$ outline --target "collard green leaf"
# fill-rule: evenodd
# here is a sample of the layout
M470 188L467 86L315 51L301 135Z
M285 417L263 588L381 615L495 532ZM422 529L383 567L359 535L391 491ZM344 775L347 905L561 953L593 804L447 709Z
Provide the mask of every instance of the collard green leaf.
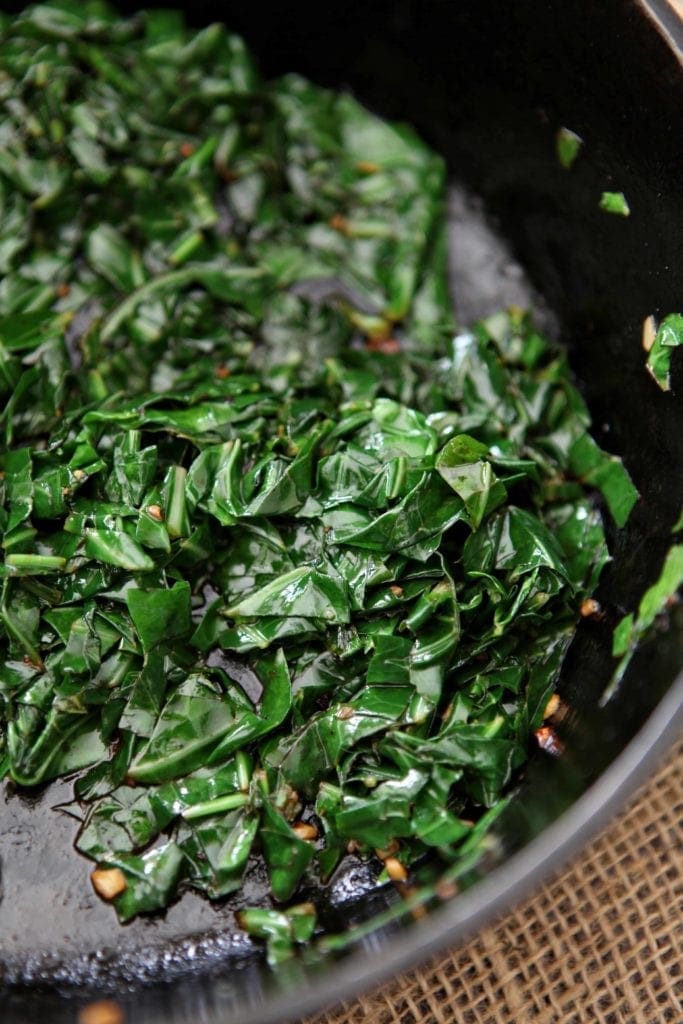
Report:
M398 551L419 559L427 558L437 549L442 533L463 517L464 504L461 499L449 492L436 473L425 472L419 482L395 505L375 518L353 504L343 505L323 514L322 520L325 527L329 529L331 538L338 544L359 547L373 552Z
M257 908L247 908L238 914L238 923L250 936L266 940L268 963L274 967L290 958L294 954L295 944L307 942L313 934L316 923L315 907L310 903L291 906L287 912Z
M661 321L656 331L653 343L649 351L646 365L649 372L662 391L667 391L671 390L670 373L670 367L673 350L683 344L683 314L670 314Z
M287 901L293 894L304 872L314 857L314 849L311 843L300 838L276 809L266 800L263 806L260 833L264 856L268 869L272 893L277 901Z
M275 579L231 608L225 609L225 616L236 619L276 616L322 619L331 623L345 623L349 621L348 598L339 582L326 575L306 567L300 567Z
M112 225L103 223L97 226L88 236L86 252L91 268L101 274L118 290L124 292L132 290L136 285L141 283L139 279L142 271L131 248L118 230Z
M239 705L204 676L189 676L164 706L149 740L131 766L130 773L132 778L141 782L159 782L186 774L204 764L207 756L227 732L239 726Z
M79 707L68 710L61 710L58 705L52 707L45 718L33 707L25 705L7 726L7 743L11 777L20 785L33 786L62 773L61 765L67 773L72 767L83 767L100 759L103 751L95 736L94 744L89 744L95 722L94 717L87 717ZM87 735L85 749L81 741Z
M133 675L133 680L127 695L127 699L119 720L119 727L137 736L150 737L162 708L168 682L164 671L163 658L158 651L150 650L146 656L144 664L137 673Z
M620 459L614 456L609 456L600 449L590 435L585 434L574 442L569 451L569 463L572 470L587 485L596 487L601 491L618 527L624 526L638 497L638 493Z
M186 860L189 883L214 898L224 896L240 887L243 873L256 835L259 829L260 819L258 814L250 811L238 810L227 814L223 813L195 824L193 828L179 831L180 844Z
M145 589L132 588L127 591L126 602L132 621L143 647L147 651L154 651L162 641L170 641L182 639L188 635L191 627L190 608L190 584L186 581L180 581L168 589L159 588Z
M563 127L558 130L556 137L556 150L558 159L562 167L568 170L573 166L580 152L583 145L583 140L580 135L568 128Z
M599 205L601 209L611 214L624 217L630 216L630 208L623 192L603 191Z
M369 793L359 797L350 794L344 798L333 820L334 831L342 838L355 840L373 847L387 847L396 837L405 837L412 834L412 811L416 798L428 781L428 774L411 768L402 779L384 781Z
M89 528L84 531L85 540L84 549L86 556L92 560L133 572L147 572L154 569L154 562L131 536L122 530L113 529L103 530Z
M547 567L561 576L566 574L562 551L553 535L538 517L523 509L512 506L490 519L486 527L471 535L465 543L463 554L463 563L467 571L504 571L509 580L514 581L524 574L541 567Z
M312 795L325 773L337 767L343 753L367 738L391 729L397 722L405 710L412 693L409 686L379 686L365 688L347 704L334 706L329 710L316 716L290 736L284 738L267 752L264 759L266 764L278 767L285 780L297 790Z
M614 629L612 651L613 655L620 659L610 682L602 696L601 702L606 703L616 691L638 645L649 633L658 615L662 614L666 609L668 601L674 597L683 585L683 545L673 545L667 554L658 579L646 590L641 599L636 613L631 612L623 617Z
M486 447L464 434L450 440L438 455L436 467L443 478L463 500L470 524L474 529L478 528L486 514L504 502L507 495L505 487L493 472L490 462L476 456L488 454Z
M170 841L150 849L141 855L122 853L108 856L106 866L117 867L124 872L127 884L125 891L117 898L115 904L117 913L122 923L142 913L158 910L167 905L181 877L184 866L184 858L182 852L176 843Z
M172 819L173 815L159 809L148 791L122 786L102 798L91 808L78 840L78 849L100 862L127 851L144 849L153 841Z

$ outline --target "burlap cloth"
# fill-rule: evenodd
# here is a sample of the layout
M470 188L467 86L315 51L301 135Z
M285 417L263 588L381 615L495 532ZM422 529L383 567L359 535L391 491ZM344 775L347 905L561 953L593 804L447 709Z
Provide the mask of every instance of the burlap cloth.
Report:
M668 757L655 777L638 792L627 809L572 863L528 900L465 944L364 997L307 1020L307 1024L569 1024L683 1024L683 742Z

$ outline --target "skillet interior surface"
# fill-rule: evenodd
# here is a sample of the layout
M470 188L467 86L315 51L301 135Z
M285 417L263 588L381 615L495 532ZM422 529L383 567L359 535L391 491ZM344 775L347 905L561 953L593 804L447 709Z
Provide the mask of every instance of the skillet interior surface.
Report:
M597 595L616 616L636 607L642 592L655 579L683 501L683 408L675 396L683 386L683 359L673 363L674 394L661 394L644 371L639 328L645 316L680 310L683 215L680 193L683 81L677 55L636 5L608 0L597 13L587 0L572 5L521 3L503 9L492 0L467 5L421 0L363 5L354 1L341 7L312 9L301 3L273 10L266 4L196 2L187 19L198 24L219 18L244 35L269 73L295 69L324 84L350 86L363 101L383 115L411 121L446 158L462 183L453 191L453 278L457 309L464 322L511 301L531 302L569 347L575 374L589 400L598 441L623 457L642 495L627 528L610 538L614 557ZM9 1019L69 1020L85 989L126 991L133 1021L227 1019L248 1001L256 1008L272 986L249 942L234 926L233 909L263 898L267 885L255 866L242 893L218 908L188 896L162 917L119 928L110 909L97 902L87 882L88 863L72 850L76 822L50 808L71 796L66 782L31 797L0 794L0 852L4 877L0 907L0 982L6 986ZM597 704L612 666L610 622L583 626L565 664L562 691L575 712L565 763L549 765L541 755L529 769L518 801L501 826L507 850L517 849L555 817L613 761L666 693L682 661L683 623L673 615L671 630L635 660L617 695L604 709ZM327 923L335 931L382 908L391 894L368 895L375 881L367 869L351 862L327 898ZM275 988L313 992L324 1002L325 964L302 964L275 979ZM555 162L553 135L563 123L583 135L586 150L570 175ZM628 220L607 217L596 205L602 191L623 188L634 211ZM388 970L397 924L372 939ZM497 227L492 234L475 195L482 197ZM203 972L201 985L187 980L191 972ZM456 900L450 929L459 921Z

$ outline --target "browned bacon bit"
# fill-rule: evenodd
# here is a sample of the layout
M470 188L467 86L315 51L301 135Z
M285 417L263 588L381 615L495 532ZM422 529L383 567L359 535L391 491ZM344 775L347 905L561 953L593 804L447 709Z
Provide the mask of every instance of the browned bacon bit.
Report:
M215 376L220 379L227 379L230 375L230 371L227 367L223 366L218 366L215 371Z
M348 854L353 854L357 853L360 847L357 841L351 838L347 843L346 850Z
M665 604L666 609L671 609L678 606L681 602L681 598L677 593L669 595L666 599Z
M82 469L77 468L73 472L74 479L80 482L86 479L87 475Z
M544 721L554 716L560 708L560 698L557 693L553 693L546 704L543 715Z
M379 172L381 168L380 165L372 161L363 160L356 163L356 168L360 173L369 175Z
M582 618L587 618L600 619L604 617L604 612L599 602L592 598L588 598L581 602L579 611Z
M344 233L348 230L348 219L342 214L334 214L329 220L329 226L334 230Z
M395 354L401 351L400 342L395 337L372 336L367 341L366 348L371 351L375 351L384 354Z
M147 506L147 512L150 517L156 521L161 522L164 518L164 514L162 508L157 504L154 504Z
M408 877L408 873L404 865L395 857L389 857L385 859L384 864L389 878L394 882L405 882Z
M79 1011L78 1018L78 1024L124 1024L125 1018L124 1012L120 1005L112 1000L100 1000L88 1004Z
M451 701L444 710L441 715L442 721L447 722L450 718L453 712L453 704Z
M91 881L95 890L100 897L106 900L111 901L127 889L127 882L124 873L118 868L112 868L110 869L96 869L91 874Z
M555 730L550 726L543 726L535 731L535 736L540 747L546 752L554 756L558 756L563 753L564 747Z
M347 720L351 718L354 714L354 708L348 705L342 705L337 713L337 717L341 720Z
M185 142L181 144L179 152L183 158L187 158L193 155L195 150L194 145L190 142Z
M70 292L70 286L67 282L62 282L57 285L55 290L58 297L63 298L67 296Z
M389 589L394 595L398 597L402 596L404 592L402 586L394 584L390 585Z
M298 822L292 826L293 830L300 839L307 841L315 840L318 836L318 830L312 823Z

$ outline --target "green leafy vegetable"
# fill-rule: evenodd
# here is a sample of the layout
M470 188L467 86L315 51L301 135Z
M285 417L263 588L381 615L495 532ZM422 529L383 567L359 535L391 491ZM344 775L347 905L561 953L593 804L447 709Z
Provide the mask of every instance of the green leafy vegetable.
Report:
M671 390L670 367L673 350L683 345L683 314L670 314L662 320L657 329L648 354L647 369L662 391L667 391Z
M72 772L84 821L76 844L85 855L126 877L114 904L122 921L161 908L189 886L216 900L239 888L250 857L263 857L277 904L293 899L312 871L327 879L351 843L363 858L396 844L407 868L430 850L455 865L470 863L524 761L551 694L583 600L590 594L608 557L597 498L621 527L638 496L625 468L591 439L586 407L572 384L565 358L519 310L503 312L467 330L455 329L448 293L443 162L407 128L381 122L354 101L293 76L262 82L241 42L218 24L194 33L176 16L144 11L125 22L101 2L61 0L0 21L0 470L0 764L3 774L26 787ZM307 905L243 912L242 924L279 961L313 933L316 913ZM676 324L666 318L654 358L660 373Z
M572 167L578 156L583 145L583 140L580 135L565 127L563 127L558 130L556 137L556 149L557 157L562 167L568 170Z
M303 903L292 907L286 912L256 908L248 908L240 912L238 919L241 926L249 935L266 940L268 963L274 966L290 958L297 943L304 943L310 939L313 934L316 923L315 907L310 903Z
M601 209L608 213L619 216L626 217L630 216L630 208L623 192L619 192L603 191L599 205Z
M683 585L683 545L674 545L669 551L664 561L659 578L643 595L636 613L631 612L622 618L614 629L612 653L619 661L609 685L602 697L602 703L607 702L616 690L637 647L643 638L647 636L658 616L665 612L670 601L674 599L678 591Z

